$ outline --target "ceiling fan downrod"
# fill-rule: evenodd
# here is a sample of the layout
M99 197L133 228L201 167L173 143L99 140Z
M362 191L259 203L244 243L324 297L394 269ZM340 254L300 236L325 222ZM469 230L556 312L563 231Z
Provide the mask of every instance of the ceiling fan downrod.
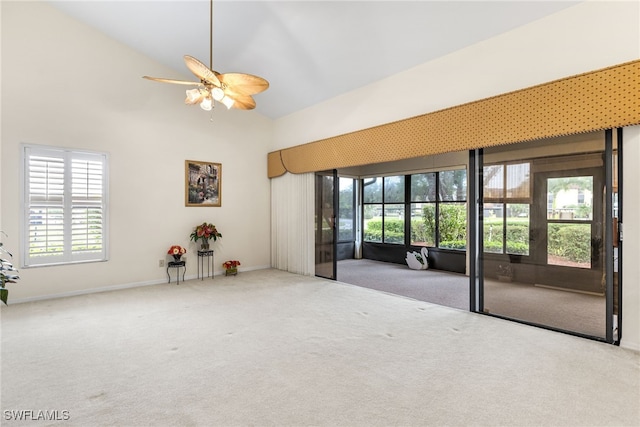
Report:
M209 51L210 55L209 54L210 60L209 67L212 71L213 69L213 17L213 0L210 0L210 47Z

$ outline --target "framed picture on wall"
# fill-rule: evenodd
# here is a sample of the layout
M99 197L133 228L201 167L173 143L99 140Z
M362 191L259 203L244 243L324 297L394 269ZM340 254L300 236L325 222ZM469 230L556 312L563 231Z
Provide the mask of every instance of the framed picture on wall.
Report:
M220 163L205 162L199 161L185 160L185 206L190 207L221 207L221 184L222 172Z

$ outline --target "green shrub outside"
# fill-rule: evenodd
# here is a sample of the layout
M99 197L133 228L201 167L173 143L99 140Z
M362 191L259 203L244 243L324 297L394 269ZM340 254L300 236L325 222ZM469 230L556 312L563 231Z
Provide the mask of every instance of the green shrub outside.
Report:
M440 242L439 247L454 249L466 249L466 244L467 225L466 218L466 205L462 204L449 204L441 203L440 208L439 222ZM412 241L421 241L434 243L436 221L435 214L435 205L428 205L423 207L422 212L422 220L413 220L411 229L412 235ZM461 246L460 242L465 242Z
M440 235L441 243L438 247L456 249L465 249L467 228L466 219L466 206L454 204L440 204ZM435 232L435 204L423 207L422 220L415 219L411 221L411 242L426 242L432 245ZM385 242L404 244L404 221L400 219L385 219ZM364 236L365 241L382 241L382 218L368 220Z
M386 218L385 223L385 243L397 243L404 244L404 221L401 219ZM364 237L365 241L382 242L382 218L369 220L367 223L367 228L364 232Z
M513 221L507 221L507 241L527 244L529 241L529 227L528 223ZM489 226L490 224L484 224L484 242L493 241L502 241L502 223L495 223L492 232Z
M589 225L579 224L572 225L562 224L548 224L548 253L554 255L562 257L575 262L589 262L591 258L591 231Z
M382 242L382 219L372 219L367 222L367 227L364 231L364 240L367 241Z
M512 254L528 255L529 251L529 227L528 223L521 220L507 220L506 240L507 248L507 253ZM502 221L491 224L484 223L484 248L485 252L498 253L502 253ZM494 225L493 230L490 230L490 225Z
M528 255L529 249L529 245L524 243L513 242L507 241L507 253L510 254L524 255Z
M368 230L368 229L364 231L364 240L366 241L377 242L381 242L382 240L382 231L380 230Z
M404 244L404 220L395 218L385 218L385 230L384 241L387 243Z
M466 241L467 234L466 205L448 204L440 204L440 216L439 220L440 242L440 247L444 247L441 242L452 241Z
M512 222L507 221L507 243L511 242L528 246L529 240L529 227L528 223L520 223Z
M399 233L404 234L404 220L401 219L387 218L385 220L385 234L390 233Z
M564 224L549 224L548 247L549 254L559 256L575 262L589 262L591 257L591 229L583 224L570 225ZM440 228L441 240L438 247L452 249L466 249L466 206L440 204ZM507 220L507 253L525 255L529 254L529 227L528 220ZM411 241L432 243L435 230L435 206L430 205L423 208L422 219L415 219L411 221ZM404 221L400 219L391 219L387 218L385 224L385 242L404 244ZM484 247L486 252L493 252L502 253L502 221L494 223L500 230L490 233L487 222L484 228ZM364 232L365 241L382 241L382 218L367 221L367 228Z
M433 231L429 231L433 227L429 228L422 219L412 219L411 222L411 242L424 242L428 245L434 245L434 236Z
M382 231L382 220L383 219L380 218L376 219L372 219L367 222L367 230L365 231Z
M439 246L440 248L453 249L463 250L466 249L466 240L454 240L450 241L441 241Z
M424 228L424 236L429 236L424 241L430 242L435 245L435 228L436 224L435 211L435 204L423 206L422 211L422 221ZM419 239L415 241L420 241Z
M495 241L485 241L484 244L484 250L485 252L496 253L502 253L502 241L497 241L493 240Z

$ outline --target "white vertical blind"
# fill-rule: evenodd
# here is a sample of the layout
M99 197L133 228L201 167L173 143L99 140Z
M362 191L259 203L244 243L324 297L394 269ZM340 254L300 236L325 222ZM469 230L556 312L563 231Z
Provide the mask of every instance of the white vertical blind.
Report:
M294 174L287 173L279 177L271 179L271 258L272 267L298 274L309 275L315 275L314 238L314 173Z
M106 260L107 249L106 244L107 156L103 153L82 152L58 148L24 145L24 198L26 202L24 216L24 266L32 266L87 261L99 261Z
M483 189L484 199L487 202L502 202L507 201L515 202L517 199L521 203L531 203L531 163L527 161L518 163L485 165L483 169L483 175L484 185Z
M506 195L507 199L512 199L531 200L531 187L530 162L522 162L524 163L510 164L507 165L506 174Z

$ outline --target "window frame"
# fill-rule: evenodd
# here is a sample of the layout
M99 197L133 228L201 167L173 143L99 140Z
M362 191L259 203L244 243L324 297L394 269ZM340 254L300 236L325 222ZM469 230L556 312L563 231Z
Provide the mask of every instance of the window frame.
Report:
M362 188L362 211L363 213L361 221L362 237L362 242L397 246L401 245L405 247L407 238L405 233L406 223L406 209L407 205L406 198L406 185L407 179L405 174L393 174L378 175L363 177L360 178L360 184ZM386 229L387 219L392 220L391 216L386 212L385 205L402 205L403 209L401 218L404 223L402 229L402 242L389 241L393 238L387 235ZM381 230L381 235L380 240L366 240L365 216L367 206L380 206ZM386 202L387 197L386 194L387 190L386 183L387 178L395 178L400 176L403 185L402 194L402 201L397 200ZM365 181L372 179L376 182L380 181L380 187L379 198L368 202L367 198Z
M436 171L436 217L437 221L436 226L436 247L441 249L457 251L466 251L468 244L468 193L468 171L466 167L460 168L453 168ZM449 206L460 205L460 204L464 205L465 221L465 236L464 238L465 244L463 248L447 247L442 247L441 219L443 218L442 206ZM465 185L464 200L446 200L443 196L441 173L464 171L464 179Z
M404 238L404 246L408 247L413 246L417 246L411 240L411 220L412 206L416 203L433 205L435 208L435 225L434 246L425 245L425 247L462 252L467 251L467 236L465 236L465 248L456 248L440 247L440 206L445 205L464 204L467 208L465 208L466 223L464 228L468 228L468 170L466 166L453 166L436 170L416 171L406 175L394 174L374 175L359 178L364 189L364 181L373 179L376 180L381 179L380 201L366 202L363 196L363 212L366 205L379 205L382 212L382 220L381 241L369 240L365 239L366 231L363 217L361 225L362 229L362 241L368 243L395 245L403 243L390 242L385 239L385 227L384 219L385 205L396 205L400 204L404 205L404 210L403 215L405 227ZM440 174L444 172L454 172L456 171L464 171L465 177L465 183L464 200L443 200L440 194ZM434 200L413 200L411 192L412 176L422 174L433 174L435 187ZM392 177L400 177L404 177L404 202L385 202L385 178Z
M20 184L21 202L20 238L21 256L21 264L22 268L42 267L92 262L103 262L108 260L109 198L109 154L104 152L22 143L21 148ZM62 209L62 251L51 251L46 255L35 255L31 253L31 212L33 205L43 210L47 207ZM47 200L31 202L31 178L33 170L29 163L30 157L50 157L61 162L64 166L61 200L54 202ZM80 250L74 250L73 238L78 236L77 229L74 234L74 224L86 228L86 239L91 238L89 213L78 222L74 222L73 215L79 211L99 210L100 244L98 250L87 250L86 247ZM78 161L96 164L102 167L95 175L89 171L84 177L88 180L92 175L98 179L99 184L98 191L84 198L78 196L83 190L73 178L73 167ZM87 186L86 194L91 193ZM100 194L96 199L95 194ZM78 235L83 236L82 232Z
M339 194L338 199L339 201L337 209L338 228L337 239L337 243L352 242L356 240L357 220L357 203L356 195L359 182L356 178L345 176L338 176L338 192ZM351 236L347 239L342 239L340 234L344 232L342 221L343 220L342 215L345 210L341 208L342 198L342 194L340 188L342 180L347 180L351 181L351 189L352 193L351 200L351 206L349 210L352 216L350 223L351 223Z
M507 218L508 205L529 205L528 218L528 232L531 233L531 220L533 201L533 161L529 159L502 161L487 163L483 165L483 177L485 168L493 166L502 166L502 189L501 196L497 197L483 197L483 205L488 204L501 205L502 225L502 248L500 252L487 251L484 247L484 254L487 255L493 254L498 255L518 256L527 258L531 256L531 248L527 248L528 254L518 254L508 252L507 243L507 233L508 229ZM508 195L508 170L509 166L517 165L528 164L529 173L528 184L528 197L514 197ZM481 235L484 236L484 229Z

